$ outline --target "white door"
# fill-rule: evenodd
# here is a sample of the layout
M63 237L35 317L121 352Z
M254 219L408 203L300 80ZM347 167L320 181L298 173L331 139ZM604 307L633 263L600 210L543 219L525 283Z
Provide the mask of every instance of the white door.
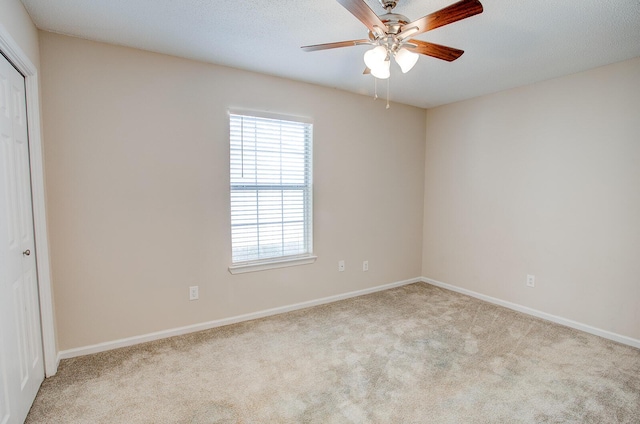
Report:
M0 424L23 423L31 405L44 378L44 374L37 280L32 210L24 77L8 62L4 56L0 55Z

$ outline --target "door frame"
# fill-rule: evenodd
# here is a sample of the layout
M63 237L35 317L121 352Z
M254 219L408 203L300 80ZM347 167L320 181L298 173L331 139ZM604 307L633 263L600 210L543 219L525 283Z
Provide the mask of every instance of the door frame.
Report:
M47 225L43 160L43 150L41 132L40 109L38 70L15 41L2 24L0 24L0 50L25 78L28 137L34 228L34 235L36 250L36 262L42 337L45 376L50 377L56 373L59 361L56 343L51 274Z

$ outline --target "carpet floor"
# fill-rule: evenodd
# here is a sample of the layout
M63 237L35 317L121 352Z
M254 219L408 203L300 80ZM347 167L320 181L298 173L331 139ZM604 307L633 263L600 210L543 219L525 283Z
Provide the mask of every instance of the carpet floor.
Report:
M172 338L62 361L57 375L44 381L26 423L186 423L190 424L263 423L640 423L640 350L423 283L418 283L334 303Z

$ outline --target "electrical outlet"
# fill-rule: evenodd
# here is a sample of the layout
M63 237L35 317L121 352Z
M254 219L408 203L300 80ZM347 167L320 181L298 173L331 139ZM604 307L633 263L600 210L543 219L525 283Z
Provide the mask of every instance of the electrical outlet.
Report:
M340 260L338 264L338 271L341 272L345 271L345 262L344 260Z
M190 286L189 289L189 299L190 301L199 299L199 287L197 286Z
M529 287L535 287L535 276L533 275L527 275L526 285Z
M363 261L363 265L362 270L365 272L369 270L369 266L368 261L364 260L366 261Z

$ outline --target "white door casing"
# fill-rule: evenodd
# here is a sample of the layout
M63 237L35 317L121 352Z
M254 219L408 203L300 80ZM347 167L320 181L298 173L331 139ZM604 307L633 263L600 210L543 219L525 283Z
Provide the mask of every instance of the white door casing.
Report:
M24 77L2 56L0 60L0 258L0 339L0 424L23 422L44 378L44 370L38 296L35 243L33 226L25 86Z
M38 70L1 23L0 26L0 52L10 60L16 68L25 78L28 135L33 213L33 222L35 233L35 244L37 252L37 258L36 262L38 281L38 288L42 344L44 349L44 364L46 376L52 376L56 373L59 360L56 342L49 251L45 198L43 156L41 136Z

